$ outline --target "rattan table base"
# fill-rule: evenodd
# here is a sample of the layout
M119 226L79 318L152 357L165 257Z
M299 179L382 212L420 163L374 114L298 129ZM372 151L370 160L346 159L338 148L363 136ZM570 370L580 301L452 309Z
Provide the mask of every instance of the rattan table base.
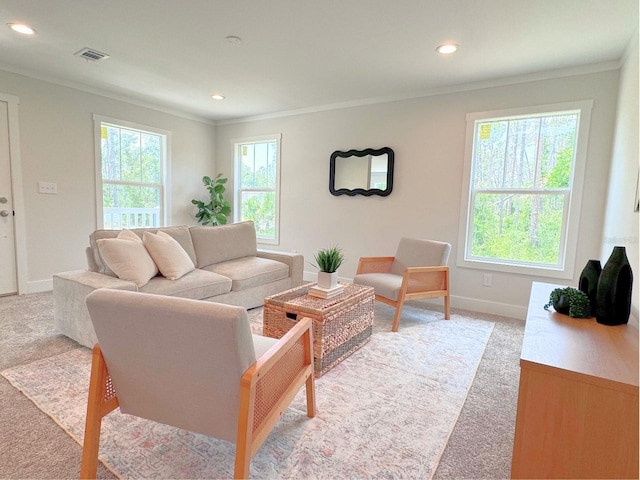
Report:
M344 283L344 293L328 299L313 297L306 292L316 284L307 284L264 299L263 335L274 338L280 338L296 324L299 318L308 317L312 319L313 327L314 359L314 371L316 378L321 376L370 340L372 332L374 315L374 291L372 287Z

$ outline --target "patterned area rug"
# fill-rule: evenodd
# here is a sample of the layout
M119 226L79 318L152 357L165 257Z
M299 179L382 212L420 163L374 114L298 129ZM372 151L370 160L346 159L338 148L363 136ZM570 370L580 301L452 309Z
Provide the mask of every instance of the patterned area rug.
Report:
M457 315L446 321L440 313L405 307L399 333L390 332L390 314L379 318L379 309L376 305L376 320L372 340L316 381L318 415L312 419L306 418L304 388L251 461L251 478L333 479L338 478L431 478L463 405L494 324ZM120 478L231 478L233 474L235 446L227 442L126 415L115 411L103 420L99 457ZM80 348L56 356L0 372L4 376L80 443L83 437L91 353L88 349ZM262 329L261 308L250 314L253 332L260 333Z

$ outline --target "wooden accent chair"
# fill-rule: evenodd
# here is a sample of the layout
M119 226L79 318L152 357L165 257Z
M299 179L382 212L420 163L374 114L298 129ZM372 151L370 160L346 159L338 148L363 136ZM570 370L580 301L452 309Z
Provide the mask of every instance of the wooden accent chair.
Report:
M252 334L245 308L208 302L125 291L101 289L90 293L86 301L99 343L94 347L81 470L81 478L96 478L101 419L119 406L122 412L236 443L234 478L248 478L250 461L302 386L306 385L307 417L314 417L316 413L314 382L311 319L303 318L282 339L273 339Z
M444 312L446 320L450 318L449 269L447 265L451 247L449 243L427 240L401 238L394 257L361 257L353 283L375 287L375 299L392 306L396 309L391 331L397 332L403 305L406 300L439 297L444 297Z

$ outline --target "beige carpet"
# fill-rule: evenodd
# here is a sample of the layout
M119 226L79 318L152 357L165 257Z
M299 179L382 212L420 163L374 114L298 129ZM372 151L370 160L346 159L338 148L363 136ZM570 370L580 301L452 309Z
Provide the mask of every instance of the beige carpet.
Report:
M317 381L318 417L309 420L304 414L304 397L301 392L251 464L252 478L432 478L461 410L494 324L454 314L451 321L443 321L441 313L410 308L404 315L400 333L390 333L385 319L377 319L375 332L369 343ZM233 446L225 442L131 417L114 412L105 419L101 449L104 462L122 478L228 478L233 472ZM89 350L75 349L68 352L25 365L4 370L2 374L78 440L82 439L89 366ZM261 316L259 312L252 313L254 331L261 331Z

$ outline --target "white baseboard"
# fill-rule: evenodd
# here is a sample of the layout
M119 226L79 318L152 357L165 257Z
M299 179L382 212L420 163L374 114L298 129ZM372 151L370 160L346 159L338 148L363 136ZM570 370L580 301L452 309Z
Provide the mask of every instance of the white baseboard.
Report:
M451 308L456 309L467 310L471 312L485 313L524 321L526 317L527 308L519 306L486 301L479 299L451 296ZM441 297L432 299L413 300L412 302L418 302L424 305L426 309L432 306L439 310L443 310L443 299Z
M451 306L455 308L496 315L522 320L524 321L526 318L528 307L487 301L481 299L451 296Z
M53 282L51 278L46 280L34 281L27 282L27 291L21 293L34 293L50 291L53 289Z
M526 319L528 307L494 302L473 298L462 297L451 295L451 307L472 311L502 316L522 320ZM317 281L317 272L304 272L303 277L304 280L313 282ZM353 278L339 278L339 281L352 283ZM442 300L431 302L433 303L442 306ZM421 300L428 304L429 300Z

